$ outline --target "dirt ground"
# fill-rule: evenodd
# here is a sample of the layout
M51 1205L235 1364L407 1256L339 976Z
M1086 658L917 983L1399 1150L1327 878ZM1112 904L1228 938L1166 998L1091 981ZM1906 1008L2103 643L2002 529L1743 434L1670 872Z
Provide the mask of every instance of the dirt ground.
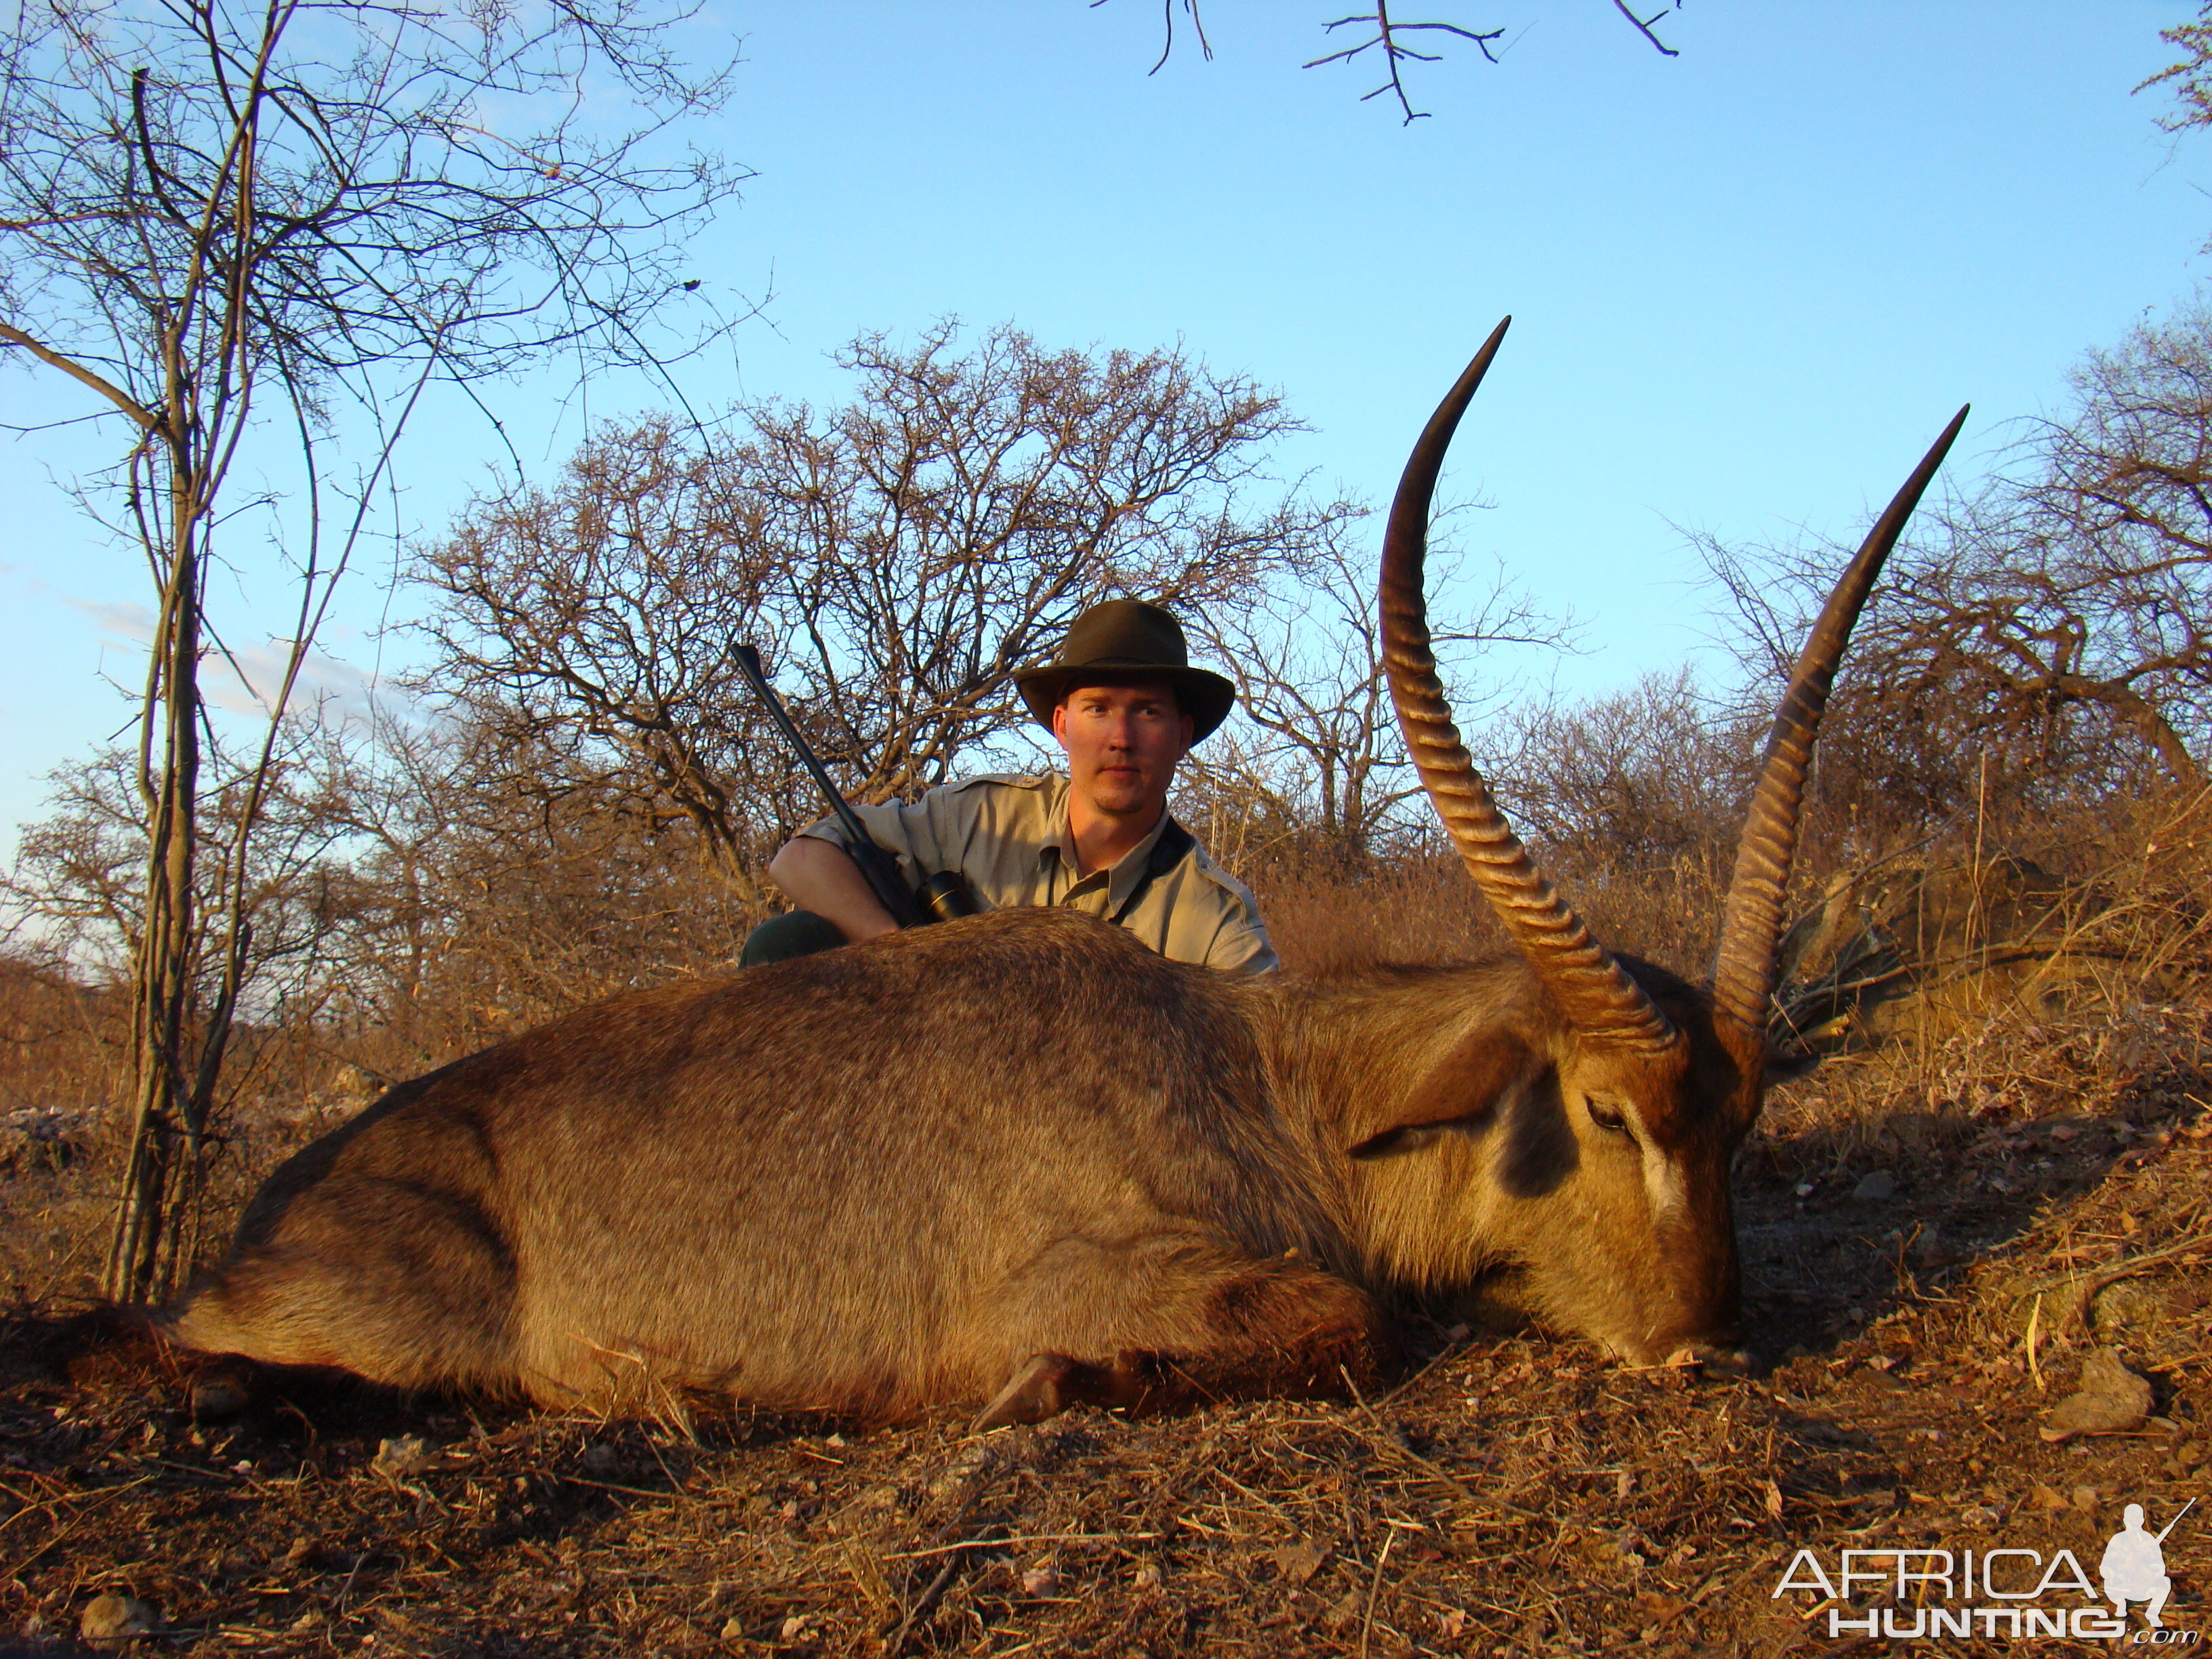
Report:
M228 1425L194 1426L179 1380L146 1348L86 1336L53 1303L21 1306L0 1332L0 1654L77 1654L85 1608L104 1593L144 1601L141 1653L213 1655L1075 1654L1111 1656L1838 1651L1893 1644L1828 1628L1895 1596L1867 1583L1838 1610L1815 1589L1774 1593L1801 1548L1833 1573L1840 1549L2071 1549L2091 1576L2126 1503L2143 1504L2154 1531L2212 1485L2212 1119L2201 1073L2172 1073L2072 1112L1978 1116L1961 1107L1838 1129L1785 1103L1746 1152L1739 1188L1753 1339L1769 1364L1749 1378L1619 1367L1578 1344L1467 1328L1455 1310L1431 1310L1429 1363L1390 1394L1344 1403L1249 1403L1136 1422L1091 1412L976 1437L954 1418L892 1431L753 1415L617 1424L447 1402L303 1395ZM2150 1383L2148 1415L2126 1431L2050 1438L2047 1416L2100 1348ZM2212 1626L2212 1500L2166 1540L2172 1634ZM22 1168L3 1188L11 1235L65 1237L82 1172ZM1978 1630L1945 1651L2007 1652L2021 1643ZM2036 1639L2036 1652L2097 1651L2111 1642Z

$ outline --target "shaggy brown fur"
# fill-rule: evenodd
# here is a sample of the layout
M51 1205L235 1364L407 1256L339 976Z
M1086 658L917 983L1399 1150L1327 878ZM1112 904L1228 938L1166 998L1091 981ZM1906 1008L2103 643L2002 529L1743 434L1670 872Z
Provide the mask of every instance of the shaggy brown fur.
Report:
M996 1419L1038 1416L1080 1398L1121 1405L1322 1389L1388 1365L1384 1292L1459 1283L1491 1262L1522 1262L1547 1315L1639 1360L1734 1335L1735 1250L1725 1180L1743 1092L1694 994L1666 974L1631 964L1693 1042L1661 1061L1583 1051L1519 962L1243 982L1155 957L1120 929L1066 911L994 914L716 980L636 993L581 1012L403 1085L277 1170L248 1209L229 1260L165 1314L164 1328L186 1346L283 1365L338 1366L380 1382L617 1403L655 1385L712 1386L757 1404L895 1417L941 1401L991 1401Z

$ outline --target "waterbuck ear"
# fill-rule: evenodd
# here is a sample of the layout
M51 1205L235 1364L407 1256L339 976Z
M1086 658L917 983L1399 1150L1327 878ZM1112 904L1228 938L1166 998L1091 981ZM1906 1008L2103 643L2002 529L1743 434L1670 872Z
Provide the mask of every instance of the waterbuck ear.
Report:
M1495 1026L1471 1030L1437 1065L1400 1097L1376 1102L1346 1123L1346 1154L1356 1159L1370 1159L1431 1144L1445 1128L1474 1129L1493 1119L1504 1101L1538 1068L1540 1057L1518 1033Z

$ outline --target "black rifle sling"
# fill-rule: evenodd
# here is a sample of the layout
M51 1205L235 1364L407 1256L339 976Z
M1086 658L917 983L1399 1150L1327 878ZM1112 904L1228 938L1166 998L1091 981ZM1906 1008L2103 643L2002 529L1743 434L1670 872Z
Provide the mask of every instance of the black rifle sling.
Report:
M1175 866L1196 845L1194 836L1170 816L1147 859L1145 871L1110 920L1121 924L1136 908L1156 878Z

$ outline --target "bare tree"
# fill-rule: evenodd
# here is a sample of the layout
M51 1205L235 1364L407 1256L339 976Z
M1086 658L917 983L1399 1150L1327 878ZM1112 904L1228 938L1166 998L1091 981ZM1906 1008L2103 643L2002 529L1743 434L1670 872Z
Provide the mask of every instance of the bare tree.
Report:
M574 775L568 756L542 748L515 753L511 730L462 715L422 724L390 718L350 753L330 755L330 793L344 811L349 857L331 888L336 968L319 1014L321 1037L332 1054L387 1079L411 1075L504 1034L625 988L728 965L744 918L702 860L690 821L672 813L610 811L603 792ZM535 784L528 793L507 786L520 777Z
M2139 327L2117 351L2094 353L2073 377L2075 406L2066 417L2039 422L2023 447L2028 471L2019 481L2002 480L1948 524L1945 544L1905 567L1899 638L1887 647L1920 658L1920 683L1956 684L1973 698L1985 725L2031 733L2048 746L2063 723L2085 713L2147 745L2177 780L2199 788L2207 781L2201 750L2212 732L2205 696L2212 686L2212 312L2199 307L2160 326Z
M2073 408L2030 428L2005 468L1892 560L1888 584L1863 619L1824 742L1823 772L1908 830L1996 804L2105 793L2150 781L2159 771L2194 789L2204 787L2212 676L2212 312L2200 307L2135 331L2117 350L2092 354L2073 376ZM1803 612L1837 556L1833 550L1789 550L1747 559L1707 544L1707 562L1732 596L1749 653L1769 678L1779 670L1782 635Z
M1750 730L1707 703L1692 672L1685 667L1670 674L1650 672L1624 690L1570 704L1550 703L1511 712L1511 750L1499 761L1500 786L1531 841L1542 846L1546 858L1589 880L1614 873L1668 868L1687 856L1718 863L1732 857L1746 799L1756 769Z
M682 286L685 233L734 186L730 170L678 149L671 125L714 106L723 77L683 75L658 15L635 0L561 0L542 10L286 0L241 9L222 0L58 0L22 14L0 54L0 354L81 387L121 430L110 525L143 548L159 599L135 779L149 842L134 978L137 1025L133 1141L106 1279L110 1294L137 1297L161 1289L177 1264L163 1237L179 1149L195 1168L250 961L249 843L261 816L268 766L253 773L229 843L211 848L201 833L204 658L225 647L204 603L217 532L235 509L237 463L281 433L295 469L280 526L299 577L298 604L279 666L252 690L268 711L273 744L309 645L416 401L434 380L470 387L565 349L582 362L654 360L682 349L659 316ZM194 866L205 856L224 872L207 884ZM350 467L329 453L343 427Z
M234 933L203 929L191 936L185 970L198 983L222 978L244 988L229 1006L187 1009L182 1023L185 1041L206 1041L201 1023L217 1012L256 1021L312 1022L329 990L343 923L335 899L349 886L345 822L331 794L320 754L325 738L310 718L285 721L276 744L234 756L211 736L201 752L201 798L191 827L201 843L189 866L199 886L191 898L195 914L223 915L231 906L243 920ZM0 896L55 960L99 986L125 986L146 953L148 825L137 750L113 748L51 775L52 815L23 828L15 866L0 884ZM202 1216L205 1169L197 1159L174 1173L165 1213L179 1249L189 1253ZM200 1126L210 1150L226 1109L253 1083L254 1065L240 1065L234 1050L209 1092ZM252 812L256 834L244 836L240 819ZM225 951L237 954L236 964L210 960Z
M1255 805L1263 796L1273 819L1293 826L1325 862L1346 869L1360 868L1389 841L1426 837L1431 821L1425 808L1401 815L1400 808L1423 797L1400 737L1376 635L1369 556L1340 532L1330 537L1246 606L1217 608L1198 621L1199 631L1238 682L1238 706L1227 744L1212 744L1193 756L1191 788ZM1444 556L1436 561L1434 585L1443 596L1475 594L1472 605L1443 600L1432 622L1435 640L1455 665L1455 701L1471 725L1479 725L1498 704L1474 678L1476 654L1510 646L1557 651L1570 645L1571 623L1544 614L1498 570L1484 586L1470 585L1462 562Z
M1296 426L1278 399L1240 378L1214 376L1176 352L1049 352L1010 326L990 331L963 352L950 322L907 348L865 335L842 358L860 381L854 403L826 413L769 402L737 410L727 438L678 431L665 422L598 436L554 492L518 489L477 505L419 567L441 602L428 627L441 655L433 684L538 749L563 754L565 773L641 811L679 813L744 904L761 904L760 871L778 842L821 808L759 718L726 656L732 638L754 639L812 742L856 799L908 796L966 767L1028 752L1006 741L1027 719L1008 682L1013 670L1050 652L1077 611L1108 593L1138 593L1194 612L1243 602L1274 568L1306 558L1352 510L1286 494L1250 507L1271 441Z

